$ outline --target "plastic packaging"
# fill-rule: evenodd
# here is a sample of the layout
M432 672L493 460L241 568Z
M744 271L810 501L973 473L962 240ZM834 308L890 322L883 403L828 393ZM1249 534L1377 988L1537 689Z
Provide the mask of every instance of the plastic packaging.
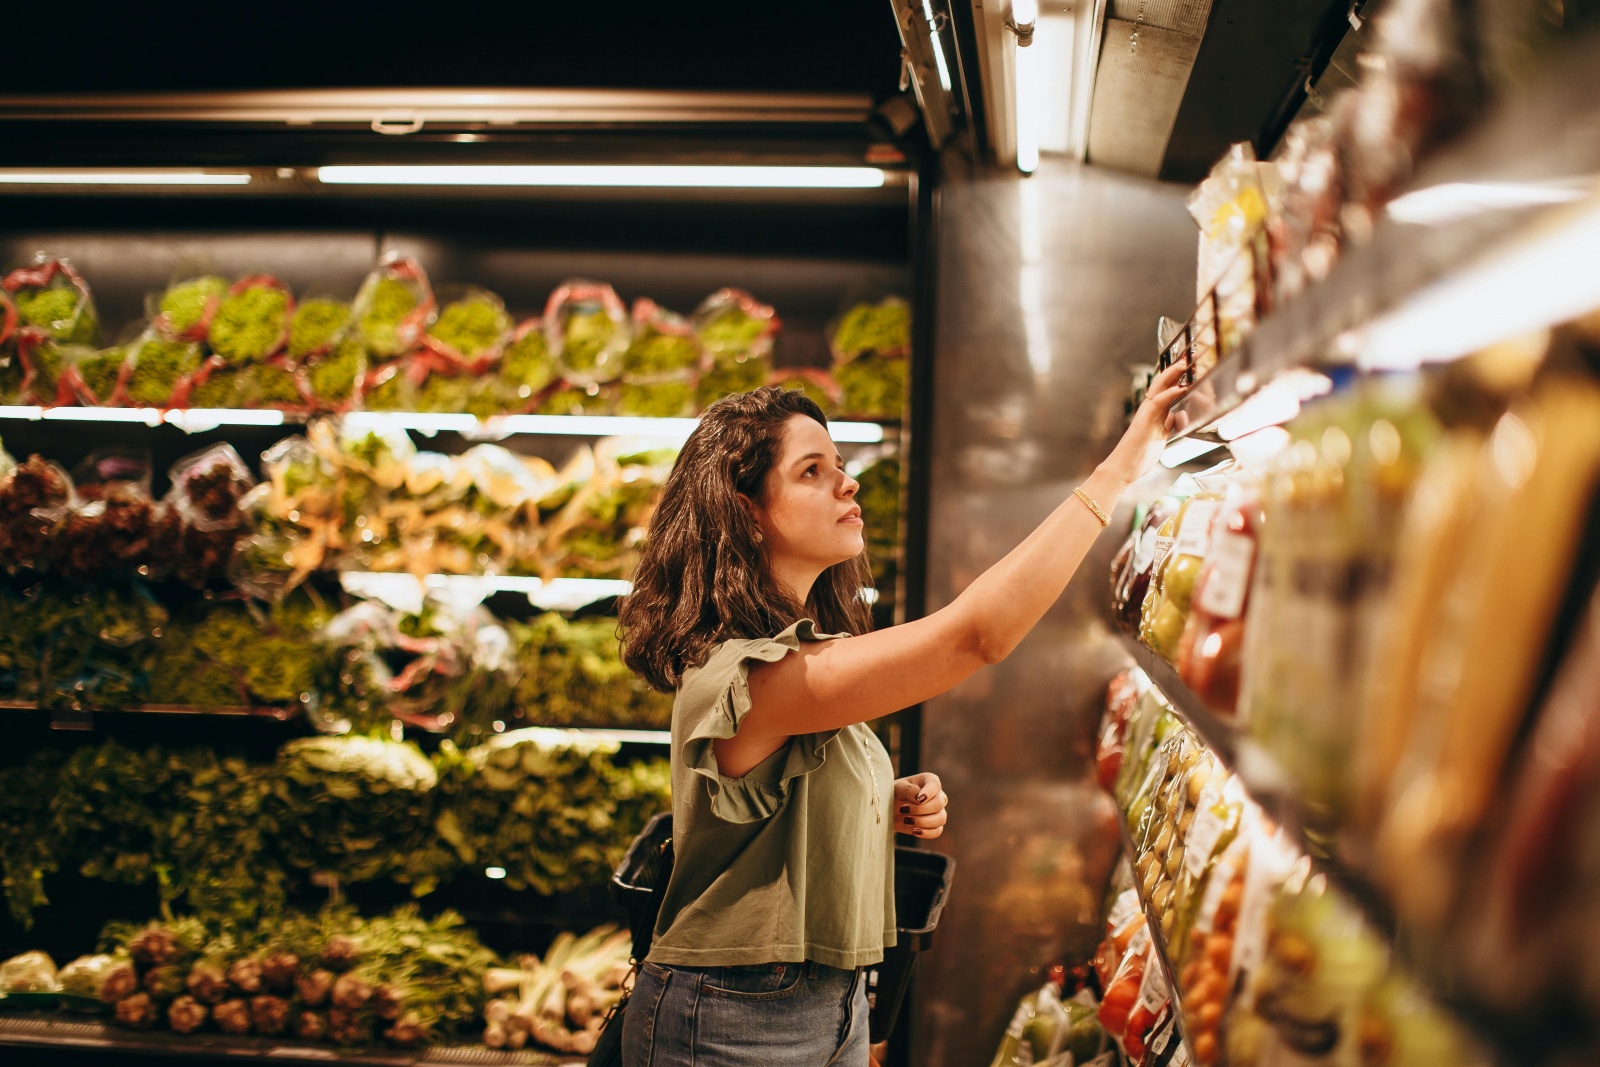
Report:
M625 415L669 417L694 415L696 383L706 361L695 339L693 328L686 319L663 308L646 298L639 298L633 306L633 340L624 356L623 382L618 391L618 413Z
M341 413L358 403L368 370L366 349L358 339L348 332L332 349L324 354L308 357L299 370L301 394L309 397L314 409Z
M15 306L22 330L53 342L90 345L96 342L99 329L99 319L88 284L67 260L39 253L31 265L11 271L0 283Z
M621 375L631 339L631 328L627 310L622 300L608 284L571 279L550 293L542 320L549 351L555 355L565 379L580 386L589 386L614 380Z
M227 280L217 275L203 275L173 282L159 297L153 294L147 301L147 312L153 329L163 340L186 343L201 342L206 340L217 312L229 289Z
M419 344L436 311L436 302L427 275L415 259L392 252L386 254L364 281L353 303L353 313L358 334L368 353L379 359L393 358L410 352Z
M769 383L782 388L800 390L821 409L825 417L831 418L838 409L841 402L841 392L838 384L830 373L816 368L791 368L776 371L769 377Z
M850 308L829 331L829 341L836 365L849 362L867 353L873 353L885 358L903 358L909 355L911 339L911 312L909 304L899 297L888 297L877 303L859 303Z
M321 359L334 351L354 328L354 316L351 304L329 297L315 297L299 301L291 319L286 351L289 358L297 363Z
M433 370L449 373L484 374L498 362L513 324L501 297L485 289L467 286L453 286L441 291L438 298L442 309L422 337L422 356Z
M696 337L709 358L709 365L699 381L697 404L704 409L723 396L750 391L765 385L771 372L771 351L780 323L772 307L761 303L745 291L725 288L706 298L693 316Z
M1231 718L1236 712L1248 595L1253 576L1256 545L1262 521L1258 493L1251 487L1232 485L1213 526L1212 541L1196 581L1191 613L1178 648L1177 667L1180 676L1214 713Z
M266 359L280 351L288 341L290 324L295 310L294 297L285 284L270 275L261 274L243 277L231 286L216 311L207 334L210 350L230 366L238 367Z
M542 321L538 319L529 319L517 325L500 361L500 374L517 397L520 408L525 409L533 405L557 377L558 367L550 352Z

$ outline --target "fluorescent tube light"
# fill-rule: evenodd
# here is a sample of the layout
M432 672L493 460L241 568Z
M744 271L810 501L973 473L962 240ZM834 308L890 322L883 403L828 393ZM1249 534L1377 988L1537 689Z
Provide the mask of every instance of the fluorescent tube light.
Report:
M275 409L220 409L197 408L172 410L165 413L163 421L191 433L213 429L223 425L268 427L283 425L285 421L283 412Z
M430 434L442 431L469 433L477 430L480 424L478 419L471 414L424 412L353 412L344 416L344 426L358 430L379 430L387 428L408 429Z
M1160 464L1167 469L1174 469L1221 447L1221 444L1190 437L1180 439L1168 445L1163 451L1160 457Z
M1430 363L1456 359L1496 343L1570 320L1600 307L1600 273L1594 269L1595 248L1600 247L1600 204L1587 206L1555 227L1541 227L1537 234L1481 264L1429 286L1366 329L1358 364L1366 370L1408 370Z
M508 873L506 869L499 866L490 866L485 868L484 874L486 878L493 880L502 880L506 878Z
M1589 183L1585 180L1538 183L1446 183L1417 190L1398 197L1386 206L1387 215L1399 222L1420 225L1439 225L1488 212L1577 202L1584 197Z
M336 165L317 168L317 178L325 184L416 186L491 186L634 188L772 188L859 189L879 188L885 185L885 173L880 168L833 166L637 165Z
M0 418L13 418L31 420L38 420L42 418L44 408L37 406L31 406L10 405L8 406L0 406Z
M159 425L162 420L162 411L151 408L118 408L76 407L66 406L43 410L43 418L47 420L64 421L141 423L151 426Z
M0 185L110 185L133 186L236 186L249 184L252 176L247 173L212 173L188 170L99 170L93 169L41 170L0 169Z
M1279 425L1292 419L1299 414L1301 403L1331 391L1333 383L1326 375L1303 368L1296 368L1281 375L1242 402L1239 406L1216 422L1216 432L1224 441L1231 442L1269 427Z
M1016 161L1019 170L1030 174L1037 170L1047 104L1044 97L1046 80L1039 64L1045 59L1035 47L1019 45L1014 50L1014 86L1017 157ZM1019 5L1013 5L1013 17L1022 25Z

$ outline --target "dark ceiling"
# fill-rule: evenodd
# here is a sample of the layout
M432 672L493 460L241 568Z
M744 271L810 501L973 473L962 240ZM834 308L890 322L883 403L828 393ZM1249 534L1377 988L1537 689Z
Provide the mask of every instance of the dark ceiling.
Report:
M75 6L63 21L36 26L44 38L13 39L0 73L0 90L6 93L96 91L430 86L565 87L864 92L881 99L897 90L900 45L889 0L816 0L779 4L710 0L498 5L398 0L378 4L348 0L277 0L245 4L175 2L153 5L93 1Z

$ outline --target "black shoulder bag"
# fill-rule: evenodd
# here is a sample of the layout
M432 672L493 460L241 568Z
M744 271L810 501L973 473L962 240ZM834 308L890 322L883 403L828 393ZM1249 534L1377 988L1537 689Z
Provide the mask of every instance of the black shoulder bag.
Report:
M661 905L673 869L672 817L669 811L654 816L641 834L633 842L612 879L612 892L627 912L633 943L632 958L635 972L649 951ZM587 1060L588 1067L622 1067L622 1035L625 1012L631 993L627 993L613 1006L594 1050Z

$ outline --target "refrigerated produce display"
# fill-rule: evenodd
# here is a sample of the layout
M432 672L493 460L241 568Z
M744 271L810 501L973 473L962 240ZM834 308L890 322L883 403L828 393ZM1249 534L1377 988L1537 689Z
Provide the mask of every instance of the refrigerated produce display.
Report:
M661 485L698 413L722 395L769 384L806 390L828 411L872 532L873 606L880 625L902 617L918 598L903 516L921 416L911 402L926 354L913 344L912 309L923 274L925 195L914 145L886 142L863 97L795 97L769 122L774 100L705 93L666 124L569 123L544 96L506 94L524 117L502 129L442 118L409 142L344 122L283 125L293 97L262 92L243 125L208 117L219 98L196 93L158 119L119 120L114 138L146 138L152 166L234 168L250 177L234 186L33 188L2 183L0 312L0 706L10 740L1 763L0 1059L93 1047L99 1054L550 1064L582 1061L629 978L631 942L607 885L628 844L670 801L665 755L672 705L622 665L615 618ZM516 190L455 199L446 186L345 188L322 180L327 163L603 163L621 147L660 158L871 172L870 186L743 191L715 200L700 189ZM37 123L25 98L0 103L5 166L100 164L94 106ZM659 104L643 92L622 102L631 115ZM897 755L903 719L882 727Z
M1163 465L1126 524L1110 576L1109 610L1133 665L1111 683L1097 746L1098 778L1121 814L1124 866L1114 885L1099 969L1132 1063L1149 1062L1169 985L1176 1032L1199 1064L1364 1064L1588 1063L1600 1012L1587 951L1593 921L1594 608L1600 575L1600 290L1576 251L1592 247L1594 146L1535 148L1529 130L1551 133L1595 113L1574 82L1593 48L1567 56L1563 76L1502 100L1461 136L1465 55L1421 49L1443 66L1414 66L1417 44L1447 39L1456 29L1442 5L1389 4L1366 75L1322 115L1292 126L1271 162L1256 163L1244 146L1219 164L1190 202L1201 204L1200 309L1159 362L1189 361L1197 380ZM1532 191L1560 176L1572 190L1535 205ZM1481 190L1519 190L1496 205Z

